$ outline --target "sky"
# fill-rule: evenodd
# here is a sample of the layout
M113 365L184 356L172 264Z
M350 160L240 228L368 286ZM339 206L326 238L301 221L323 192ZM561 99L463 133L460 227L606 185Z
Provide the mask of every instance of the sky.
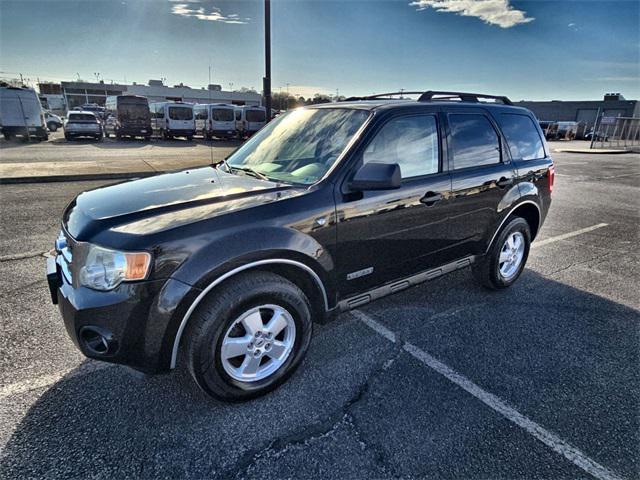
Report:
M621 92L627 99L640 99L640 2L636 0L611 1L569 0L548 1L484 0L312 1L272 0L272 89L305 96L321 93L351 96L399 90L459 90L506 95L515 100L575 100L600 99L605 92ZM246 87L261 90L264 71L264 13L262 1L172 0L21 0L0 0L0 77L19 77L52 81L83 79L142 83L163 77L170 86L181 82L192 87L207 86L211 64L212 83L222 84L224 89Z

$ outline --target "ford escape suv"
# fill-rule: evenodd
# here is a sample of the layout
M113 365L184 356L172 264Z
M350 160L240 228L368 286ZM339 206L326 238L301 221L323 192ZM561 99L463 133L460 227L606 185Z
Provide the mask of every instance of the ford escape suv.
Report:
M530 111L513 106L507 98L468 93L428 91L415 100L394 99L395 94L353 98L346 101L296 109L273 120L219 165L187 170L99 188L79 194L65 210L55 248L47 262L47 275L53 302L58 304L69 336L86 357L127 365L149 374L166 372L180 365L209 394L224 400L245 400L265 393L284 382L300 364L311 341L312 323L469 265L477 279L489 289L502 289L516 282L525 265L531 241L536 237L549 210L555 171L540 126Z

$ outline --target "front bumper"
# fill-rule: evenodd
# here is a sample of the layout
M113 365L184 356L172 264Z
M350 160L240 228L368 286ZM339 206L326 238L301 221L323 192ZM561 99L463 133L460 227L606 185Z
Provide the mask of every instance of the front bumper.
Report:
M74 343L86 357L129 366L137 370L150 374L168 371L170 367L171 351L177 329L188 307L200 291L175 279L123 283L112 291L102 292L83 287L74 288L61 272L61 267L54 256L47 259L47 278L53 303L58 305L68 334ZM108 348L96 348L87 332L93 334L97 332L109 340Z

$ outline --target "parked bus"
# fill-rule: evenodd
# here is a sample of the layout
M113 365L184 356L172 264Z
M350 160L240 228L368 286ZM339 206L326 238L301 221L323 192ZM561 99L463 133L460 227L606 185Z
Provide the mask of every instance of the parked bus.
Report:
M240 137L247 137L252 135L260 129L266 124L266 108L259 106L241 106L236 107L235 114L236 129Z
M0 87L0 130L6 139L8 140L15 136L20 136L27 141L32 136L42 140L48 140L48 135L43 112L39 98L35 91L29 88L11 87Z
M202 104L194 106L196 128L196 132L201 134L205 139L210 140L214 137L227 139L236 136L236 131L234 113L236 108L234 105L222 104Z
M158 102L150 104L152 130L154 135L166 139L170 139L176 137L185 137L191 142L195 133L195 124L193 104L180 102Z
M106 111L106 120L104 124L104 133L107 138L113 133L118 140L125 136L133 138L137 136L143 137L146 141L150 139L152 132L150 111L148 101L146 97L131 95L119 95L117 96L108 96L105 103Z

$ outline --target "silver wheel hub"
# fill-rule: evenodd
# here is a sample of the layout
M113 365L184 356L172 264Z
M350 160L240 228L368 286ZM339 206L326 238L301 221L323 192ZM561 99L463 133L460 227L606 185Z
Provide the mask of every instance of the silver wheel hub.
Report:
M294 346L296 334L295 323L291 314L285 308L275 305L267 304L247 310L235 320L224 335L220 352L221 360L224 370L228 375L236 380L244 382L253 382L263 380L277 371L286 361Z
M516 275L519 270L524 257L525 245L525 240L523 234L520 232L512 232L507 238L501 249L499 257L499 270L500 274L504 279L508 280Z

